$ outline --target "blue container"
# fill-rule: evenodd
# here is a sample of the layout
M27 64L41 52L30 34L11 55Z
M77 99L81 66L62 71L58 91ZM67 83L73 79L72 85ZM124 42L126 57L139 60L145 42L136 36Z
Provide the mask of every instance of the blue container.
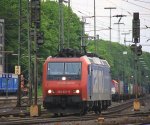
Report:
M2 78L0 76L0 94L2 91L2 83L1 85L2 81Z
M128 84L125 84L124 87L124 94L128 94L129 90L128 89Z
M16 93L18 89L18 75L14 74L10 74L4 73L6 74L0 74L0 92L3 93L7 93L5 92L12 93Z

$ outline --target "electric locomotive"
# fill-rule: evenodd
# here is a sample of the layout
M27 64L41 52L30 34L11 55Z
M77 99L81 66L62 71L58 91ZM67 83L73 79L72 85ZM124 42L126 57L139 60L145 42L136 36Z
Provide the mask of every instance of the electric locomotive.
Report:
M92 110L96 112L94 113L100 113L102 110L107 108L111 103L111 84L110 67L106 60L101 59L97 57L93 57L86 55L81 55L76 53L71 56L65 56L61 54L54 57L48 57L43 65L43 78L42 82L43 100L43 107L54 113L81 113L85 114L86 112Z

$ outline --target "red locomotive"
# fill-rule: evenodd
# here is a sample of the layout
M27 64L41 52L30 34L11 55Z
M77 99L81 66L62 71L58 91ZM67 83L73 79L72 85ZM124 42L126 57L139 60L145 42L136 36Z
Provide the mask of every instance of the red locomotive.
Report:
M43 80L42 84L43 96L43 107L54 113L76 112L85 113L90 110L96 111L94 112L99 114L102 110L107 108L111 103L111 85L110 68L106 60L101 59L97 57L89 57L86 55L82 56L74 57L48 57L43 65Z

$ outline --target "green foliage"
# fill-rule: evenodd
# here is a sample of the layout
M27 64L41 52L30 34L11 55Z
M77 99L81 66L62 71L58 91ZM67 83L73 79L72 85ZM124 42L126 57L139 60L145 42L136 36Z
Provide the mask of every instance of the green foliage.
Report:
M51 55L55 55L57 53L59 44L59 7L58 3L53 1L47 1L41 3L41 29L44 33L44 44L38 48L38 54L39 58L41 58L45 59L49 56ZM1 0L0 3L0 18L5 19L5 50L10 51L14 51L14 53L18 53L18 19L19 19L18 15L19 1L17 0ZM69 31L69 39L70 47L75 48L79 48L80 44L80 32L81 28L80 21L76 14L73 13L72 10L65 6L63 6L64 12L64 27L65 43L65 47L67 47L68 43L68 33ZM20 53L25 55L20 58L21 62L22 71L26 70L28 66L28 57L27 59L28 54L27 49L28 51L27 27L27 5L26 0L22 0L22 7L21 16L22 18L21 23L22 21L21 30L22 28L21 35L21 47L23 48ZM9 59L12 61L8 64L9 70L8 68L9 72L14 72L14 66L17 65L17 57L18 56L14 57L11 55L9 55ZM42 72L42 65L43 61L39 63L39 68L40 66L39 72ZM32 50L31 49L31 54L34 54L33 50ZM32 49L33 49L33 42L32 43ZM68 19L69 21L71 23L68 23ZM68 26L69 26L69 30L68 31Z
M58 50L59 42L59 24L60 26L59 19L59 7L58 3L50 1L47 1L42 3L42 15L41 19L42 25L42 31L44 31L45 37L44 35L44 40L45 44L40 48L42 52L43 56L47 57L47 56L56 54ZM71 9L68 9L68 8L64 6L64 29L65 43L65 47L67 47L68 43L68 25L69 27L69 40L70 48L79 48L80 44L80 32L81 27L79 18L73 13ZM70 23L69 25L68 23L68 19Z
M38 96L42 96L42 86L40 84L38 87Z
M114 79L119 79L121 80L126 79L127 82L131 76L134 76L134 55L131 51L130 48L119 44L120 43L111 42L102 40L98 40L97 43L97 49L98 47L97 53L102 57L108 61L111 67L111 72L113 80ZM39 69L38 70L41 75L42 70L42 66L43 60L45 60L48 56L57 54L59 43L59 6L57 2L47 0L47 1L41 3L41 29L44 33L44 43L41 47L40 45L38 51L38 56L44 59L37 65L39 65ZM0 18L5 19L5 50L10 51L14 51L14 53L17 53L18 47L18 4L19 6L18 0L1 0L0 3ZM65 6L63 6L64 12L64 25L65 47L69 46L71 48L80 48L81 30L81 23L79 17L71 10L72 9ZM12 57L14 56L9 55L8 57L9 61L8 62L9 72L14 72L14 67L17 63L17 58ZM25 24L21 25L25 32L21 31L21 41L26 43L25 44L27 45L27 24L24 20ZM138 64L138 75L140 75L142 71L142 77L145 77L146 75L150 75L149 71L144 69L143 68L139 62ZM23 3L22 20L27 19L27 7L26 0L22 0ZM141 56L147 65L149 70L150 69L150 65L148 65L150 61L150 54L145 52L144 52L142 56ZM25 63L21 63L22 70L26 70L28 66L28 60L25 56L20 59ZM95 49L93 41L88 41L88 43L87 50L93 52ZM127 55L123 55L123 51L127 51ZM25 48L24 52L28 49L26 45ZM137 80L140 80L140 76L139 79ZM32 44L33 46L33 41ZM33 55L33 50L32 53Z
M18 1L16 0L1 0L0 5L0 18L4 19L5 21L5 50L16 51L18 47L17 45L18 31L17 33L18 29Z
M131 82L131 76L134 76L135 74L135 67L134 69L135 63L135 56L133 52L131 50L129 46L127 47L118 43L106 41L102 40L98 40L97 43L98 47L97 54L101 57L102 57L108 61L110 65L111 69L112 79L117 79L125 81L127 84L127 82ZM150 76L149 70L150 68L149 62L150 60L150 54L146 52L143 52L142 56L138 57L137 58L137 71L138 83L142 83L146 84L146 82L140 80L144 80L146 75ZM88 45L88 50L92 51L93 53L94 49L94 42L92 41L90 41ZM148 68L148 69L146 69L142 65L140 62L140 59L141 57L143 61L144 59L145 65L146 63ZM126 54L122 52L125 52L126 50L127 54Z

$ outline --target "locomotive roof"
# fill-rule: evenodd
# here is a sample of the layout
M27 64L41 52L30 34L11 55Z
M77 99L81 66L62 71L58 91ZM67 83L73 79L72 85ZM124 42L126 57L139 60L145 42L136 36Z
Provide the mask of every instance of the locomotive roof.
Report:
M88 58L91 63L92 65L92 63L97 64L105 65L106 66L110 67L110 66L106 60L98 58L99 57L88 57Z
M58 54L53 57L51 56L50 56L46 59L49 60L51 58L84 58L90 65L90 63L93 64L99 64L104 65L110 67L110 66L107 61L103 59L103 58L98 56L97 54L89 52L84 53L80 53L80 51L73 49L69 48L65 48L61 50L61 52L60 50Z
M106 60L98 58L99 57L89 57L86 55L79 57L54 57L50 56L45 60L49 60L51 58L56 58L54 59L59 58L57 59L62 58L71 58L69 59L74 58L79 58L77 59L82 58L83 58L90 64L99 64L110 67L110 66Z

